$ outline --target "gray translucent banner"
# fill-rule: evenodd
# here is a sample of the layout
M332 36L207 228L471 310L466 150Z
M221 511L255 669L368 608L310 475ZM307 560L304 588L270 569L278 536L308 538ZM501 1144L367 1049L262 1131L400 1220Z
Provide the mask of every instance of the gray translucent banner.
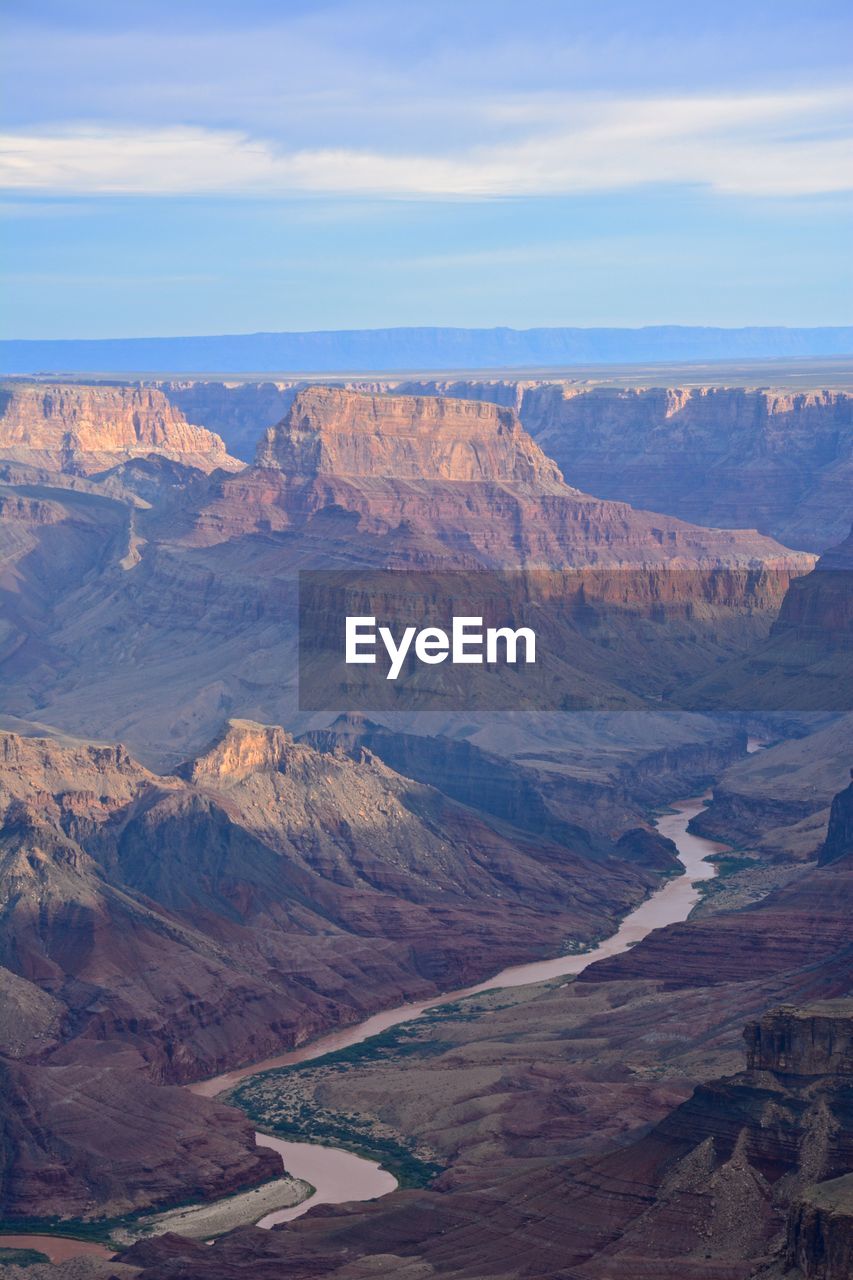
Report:
M693 570L652 567L648 569L611 569L445 572L423 570L303 571L299 580L299 698L301 711L624 710L645 708L699 711L846 711L853 707L853 574L846 570L817 570L803 577L765 567Z

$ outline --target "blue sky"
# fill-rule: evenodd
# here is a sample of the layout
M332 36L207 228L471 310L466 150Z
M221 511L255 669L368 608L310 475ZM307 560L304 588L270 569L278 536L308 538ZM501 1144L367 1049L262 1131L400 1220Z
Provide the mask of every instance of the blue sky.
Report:
M176 0L126 5L90 0L7 0L3 20L3 159L0 166L6 337L93 337L428 324L490 325L835 324L850 323L853 100L850 72L851 20L847 3L719 2L703 11L683 3L552 0L430 0L305 0Z

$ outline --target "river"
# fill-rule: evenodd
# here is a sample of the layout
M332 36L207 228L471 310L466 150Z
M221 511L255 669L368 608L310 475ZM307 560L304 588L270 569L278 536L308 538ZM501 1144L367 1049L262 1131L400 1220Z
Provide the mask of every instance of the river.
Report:
M728 847L688 832L689 821L705 807L707 797L694 797L674 803L671 811L655 820L658 831L675 842L686 874L669 881L624 918L618 930L591 950L506 968L482 983L383 1011L351 1027L338 1030L299 1048L188 1087L199 1095L213 1097L230 1089L244 1079L270 1069L309 1062L328 1053L357 1044L388 1029L421 1016L425 1011L484 991L526 985L577 974L596 961L621 953L656 929L685 919L700 898L699 884L717 874L714 864L705 860ZM288 1141L257 1133L256 1141L281 1153L286 1171L313 1184L316 1193L298 1205L268 1214L256 1224L265 1228L296 1218L318 1205L373 1199L396 1188L396 1179L378 1164L336 1148L310 1143Z
M330 1052L362 1042L385 1030L421 1016L425 1011L483 991L526 985L577 974L595 961L621 953L656 929L686 919L700 896L699 883L716 875L715 865L705 860L728 847L690 833L687 824L705 805L708 797L694 797L674 803L671 811L655 820L658 831L675 842L686 874L668 882L624 918L618 930L590 951L510 967L479 984L380 1012L353 1026L338 1030L299 1048L240 1069L188 1086L193 1093L215 1098L248 1077L276 1067L307 1063ZM286 1172L310 1182L317 1190L300 1204L265 1215L256 1225L266 1228L297 1217L319 1205L374 1199L396 1189L396 1179L379 1164L334 1147L285 1140L257 1132L255 1141L280 1153ZM64 1237L0 1236L0 1247L27 1247L39 1249L56 1259L88 1255L111 1256L105 1247ZM750 743L750 751L760 744Z

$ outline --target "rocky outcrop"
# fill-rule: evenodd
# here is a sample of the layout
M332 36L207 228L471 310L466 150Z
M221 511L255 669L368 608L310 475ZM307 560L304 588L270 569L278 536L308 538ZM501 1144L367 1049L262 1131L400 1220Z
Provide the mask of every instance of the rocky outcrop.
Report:
M839 541L848 531L852 512L849 498L853 469L853 432L850 393L818 390L800 392L738 387L602 387L577 379L456 379L372 382L355 378L338 384L355 391L439 397L491 403L515 410L524 426L559 465L571 484L598 496L716 527L756 527L788 545L818 551ZM154 384L190 420L221 434L234 455L250 462L265 430L280 421L305 383L300 381L223 382L186 380Z
M820 851L819 860L820 864L828 864L843 858L853 856L853 781L850 786L836 796L832 802L826 839Z
M326 1026L357 1020L372 1008L472 981L507 963L556 950L567 932L585 938L598 936L656 883L660 872L604 843L605 865L591 855L588 832L559 846L546 838L496 827L430 788L400 776L369 753L318 752L276 727L235 720L219 743L172 778L152 774L120 748L0 733L0 962L14 975L61 996L59 1014L76 1036L124 1041L138 1048L158 1078L190 1080L299 1042ZM33 1040L24 1005L18 1040Z
M566 485L554 463L531 441L512 411L481 402L452 401L431 397L362 394L335 388L313 387L298 394L285 420L267 433L258 450L256 471L222 484L218 497L199 515L198 537L211 539L267 529L302 529L324 512L348 512L366 546L372 537L383 537L385 563L455 568L665 564L674 568L761 566L786 571L811 568L812 558L795 555L753 531L704 530L616 503L599 501Z
M397 391L484 400L514 407L526 429L558 463L569 481L587 492L715 527L755 527L791 546L820 551L838 541L848 530L851 516L850 487L853 480L853 399L848 392L820 390L799 392L741 387L652 387L596 386L584 381L564 379L470 381L461 379L400 383Z
M191 425L159 390L140 386L61 384L42 385L12 384L0 389L0 457L48 469L85 475L103 471L126 459L155 453L207 471L218 469L237 470L242 464L229 456L221 438L205 428Z
M812 557L795 554L757 533L705 529L582 494L562 483L557 472L507 410L478 404L320 389L303 392L284 425L272 433L294 465L316 472L298 476L269 465L210 477L171 461L130 460L104 474L101 494L50 488L50 501L61 508L61 534L16 515L15 591L8 599L14 657L1 672L10 711L88 736L113 735L169 768L200 749L231 715L287 723L296 712L293 682L297 573L302 567L381 567L444 570L601 568L598 591L621 583L608 570L636 568L641 612L674 606L714 629L711 648L678 634L670 647L653 650L661 689L695 676L753 635L765 634L790 576L811 567ZM630 679L635 666L611 646L605 689ZM78 567L66 534L86 516L86 554ZM618 686L619 706L643 703L643 690ZM403 422L383 436L373 429L379 411ZM386 473L392 462L413 474L402 480ZM41 593L51 598L37 619L31 609ZM311 430L297 429L303 399ZM691 587L692 595L672 600L678 583ZM344 475L323 470L331 464L352 469ZM620 637L633 635L631 622L623 619Z
M848 1280L853 1273L853 1174L848 1174L807 1189L792 1208L788 1221L784 1262L786 1273L808 1280Z
M206 751L179 771L191 781L200 785L233 784L238 783L255 773L275 772L283 768L294 747L293 738L279 726L263 725L233 718L222 736Z
M770 1071L779 1075L805 1077L833 1076L837 1075L853 1077L853 1008L850 1001L840 1000L836 1002L823 1002L813 1007L783 1006L748 1024L744 1032L747 1048L747 1069L751 1071Z
M853 475L853 397L844 392L814 391L795 393L737 388L691 388L583 389L566 385L525 390L519 412L525 426L555 459L573 484L603 497L624 500L638 507L669 512L689 521L725 527L755 526L792 546L816 550L835 544L847 532L851 517L850 486Z
M256 465L262 468L274 467L294 476L385 477L400 482L410 480L469 482L493 481L535 487L543 493L564 488L557 465L532 442L513 412L487 403L422 397L359 394L345 389L317 386L298 392L285 420L267 431L257 450Z

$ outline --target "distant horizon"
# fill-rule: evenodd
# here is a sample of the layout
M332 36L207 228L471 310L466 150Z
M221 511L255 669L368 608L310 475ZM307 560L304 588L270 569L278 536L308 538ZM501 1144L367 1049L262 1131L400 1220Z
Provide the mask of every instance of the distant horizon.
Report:
M206 375L227 373L333 376L377 374L457 373L472 370L572 369L586 366L661 365L758 360L815 360L853 356L853 326L750 326L740 327L647 325L635 327L538 327L534 328L407 326L384 328L303 330L140 338L0 340L0 375L75 374Z
M785 324L771 325L759 323L725 324L667 322L626 324L512 324L506 323L466 325L461 323L332 325L312 327L247 328L227 327L205 331L125 333L110 335L89 334L68 336L46 335L26 337L10 336L0 339L0 346L10 343L54 343L149 341L175 341L214 338L236 338L341 334L363 334L429 332L497 333L502 332L525 334L541 332L622 332L631 333L672 330L696 332L707 331L728 333L757 331L818 332L853 329L853 317L849 324Z

